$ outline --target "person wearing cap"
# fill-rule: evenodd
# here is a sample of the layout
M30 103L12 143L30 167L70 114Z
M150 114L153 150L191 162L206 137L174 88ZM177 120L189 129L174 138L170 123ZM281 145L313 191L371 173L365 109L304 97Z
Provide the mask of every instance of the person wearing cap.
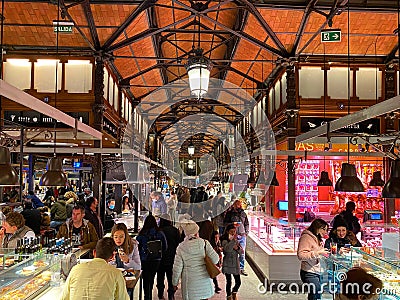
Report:
M329 238L325 242L325 248L330 249L333 242L337 245L337 251L341 254L345 253L350 251L350 248L344 247L346 245L350 245L354 247L362 247L360 242L355 235L351 230L349 230L348 226L345 220L339 215L334 222L334 226L331 230L329 234Z
M198 234L199 230L199 226L192 220L181 220L181 226L185 234L185 238L183 242L178 245L174 261L172 283L176 291L179 280L181 280L181 291L183 300L198 299L208 299L214 295L214 289L212 281L207 271L204 258L207 254L214 264L218 264L219 257L209 242L200 238Z

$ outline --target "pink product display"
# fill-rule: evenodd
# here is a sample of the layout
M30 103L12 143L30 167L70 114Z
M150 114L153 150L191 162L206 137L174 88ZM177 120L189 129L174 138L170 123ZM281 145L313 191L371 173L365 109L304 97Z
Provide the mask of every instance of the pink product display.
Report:
M315 160L306 160L308 161L303 161L297 165L296 170L296 184L295 188L296 192L296 205L298 206L298 210L301 212L308 208L315 209L318 205L318 191L319 169L319 161Z

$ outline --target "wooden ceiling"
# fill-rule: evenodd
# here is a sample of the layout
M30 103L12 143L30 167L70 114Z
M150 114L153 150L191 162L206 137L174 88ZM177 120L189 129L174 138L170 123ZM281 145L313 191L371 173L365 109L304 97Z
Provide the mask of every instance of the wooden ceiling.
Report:
M210 1L160 0L133 1L129 0L78 0L74 1L56 0L43 1L5 0L0 12L3 16L2 29L2 43L7 55L42 54L59 54L75 56L103 56L121 87L125 89L135 106L140 104L154 124L153 130L163 136L168 135L168 129L185 117L201 113L219 115L223 120L213 125L222 128L225 121L234 125L241 119L247 99L242 97L236 101L239 108L219 100L224 84L217 83L227 82L246 91L251 95L261 95L286 63L307 58L338 60L351 56L359 61L382 63L388 62L397 57L399 12L398 1L374 0L305 0L263 0L259 1L241 0ZM220 91L215 97L201 101L191 99L190 94L173 100L173 105L163 107L163 98L154 97L154 91L160 87L183 82L187 85L187 75L185 64L193 49L198 47L204 49L204 55L212 61L213 67L211 74L215 89ZM320 30L337 27L342 30L342 42L320 43ZM56 34L53 30L53 20L74 21L75 26L73 34ZM211 130L205 129L204 136L208 136L210 146L220 138ZM179 134L189 134L193 128L186 123L188 130Z

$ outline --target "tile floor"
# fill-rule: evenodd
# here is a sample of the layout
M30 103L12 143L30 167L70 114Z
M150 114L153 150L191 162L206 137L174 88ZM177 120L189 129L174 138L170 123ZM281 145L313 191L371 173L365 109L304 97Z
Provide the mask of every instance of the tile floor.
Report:
M261 300L265 299L274 300L307 300L307 295L301 294L300 295L286 294L288 295L275 293L266 292L265 294L261 294L258 290L258 286L261 282L259 280L256 275L249 266L246 266L246 270L250 276L241 276L242 284L238 294L238 300L253 300L257 299ZM218 277L219 285L223 290L218 294L216 294L208 300L221 300L226 299L226 295L224 290L225 284L225 277L221 273ZM175 295L175 300L182 300L182 298L179 288ZM153 298L154 300L158 299L156 287L154 287L153 294ZM332 296L324 295L323 300L327 300L332 299ZM135 291L135 295L134 299L138 299L138 291ZM167 297L167 294L165 290L164 296Z

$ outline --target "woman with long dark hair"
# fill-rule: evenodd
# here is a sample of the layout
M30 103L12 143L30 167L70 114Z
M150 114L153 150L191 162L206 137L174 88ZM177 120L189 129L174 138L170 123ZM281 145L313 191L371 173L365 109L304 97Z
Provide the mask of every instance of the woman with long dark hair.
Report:
M138 235L136 239L139 243L139 252L141 261L144 296L144 300L151 300L154 281L155 276L159 268L163 252L167 251L167 243L166 238L163 232L159 230L155 217L152 215L148 215L145 220L143 226Z
M328 223L321 219L315 219L307 229L303 231L299 240L297 254L298 258L301 262L300 276L303 283L310 283L308 296L308 300L314 300L321 299L321 290L320 275L321 271L320 262L320 257L323 255L328 254L328 250L323 247L323 243L322 236L326 235L328 228Z
M117 247L118 252L115 256L115 261L112 261L112 264L116 264L116 266L122 268L126 269L141 270L141 263L140 259L138 246L138 242L130 237L127 227L124 223L118 223L113 226L111 231L111 235Z

